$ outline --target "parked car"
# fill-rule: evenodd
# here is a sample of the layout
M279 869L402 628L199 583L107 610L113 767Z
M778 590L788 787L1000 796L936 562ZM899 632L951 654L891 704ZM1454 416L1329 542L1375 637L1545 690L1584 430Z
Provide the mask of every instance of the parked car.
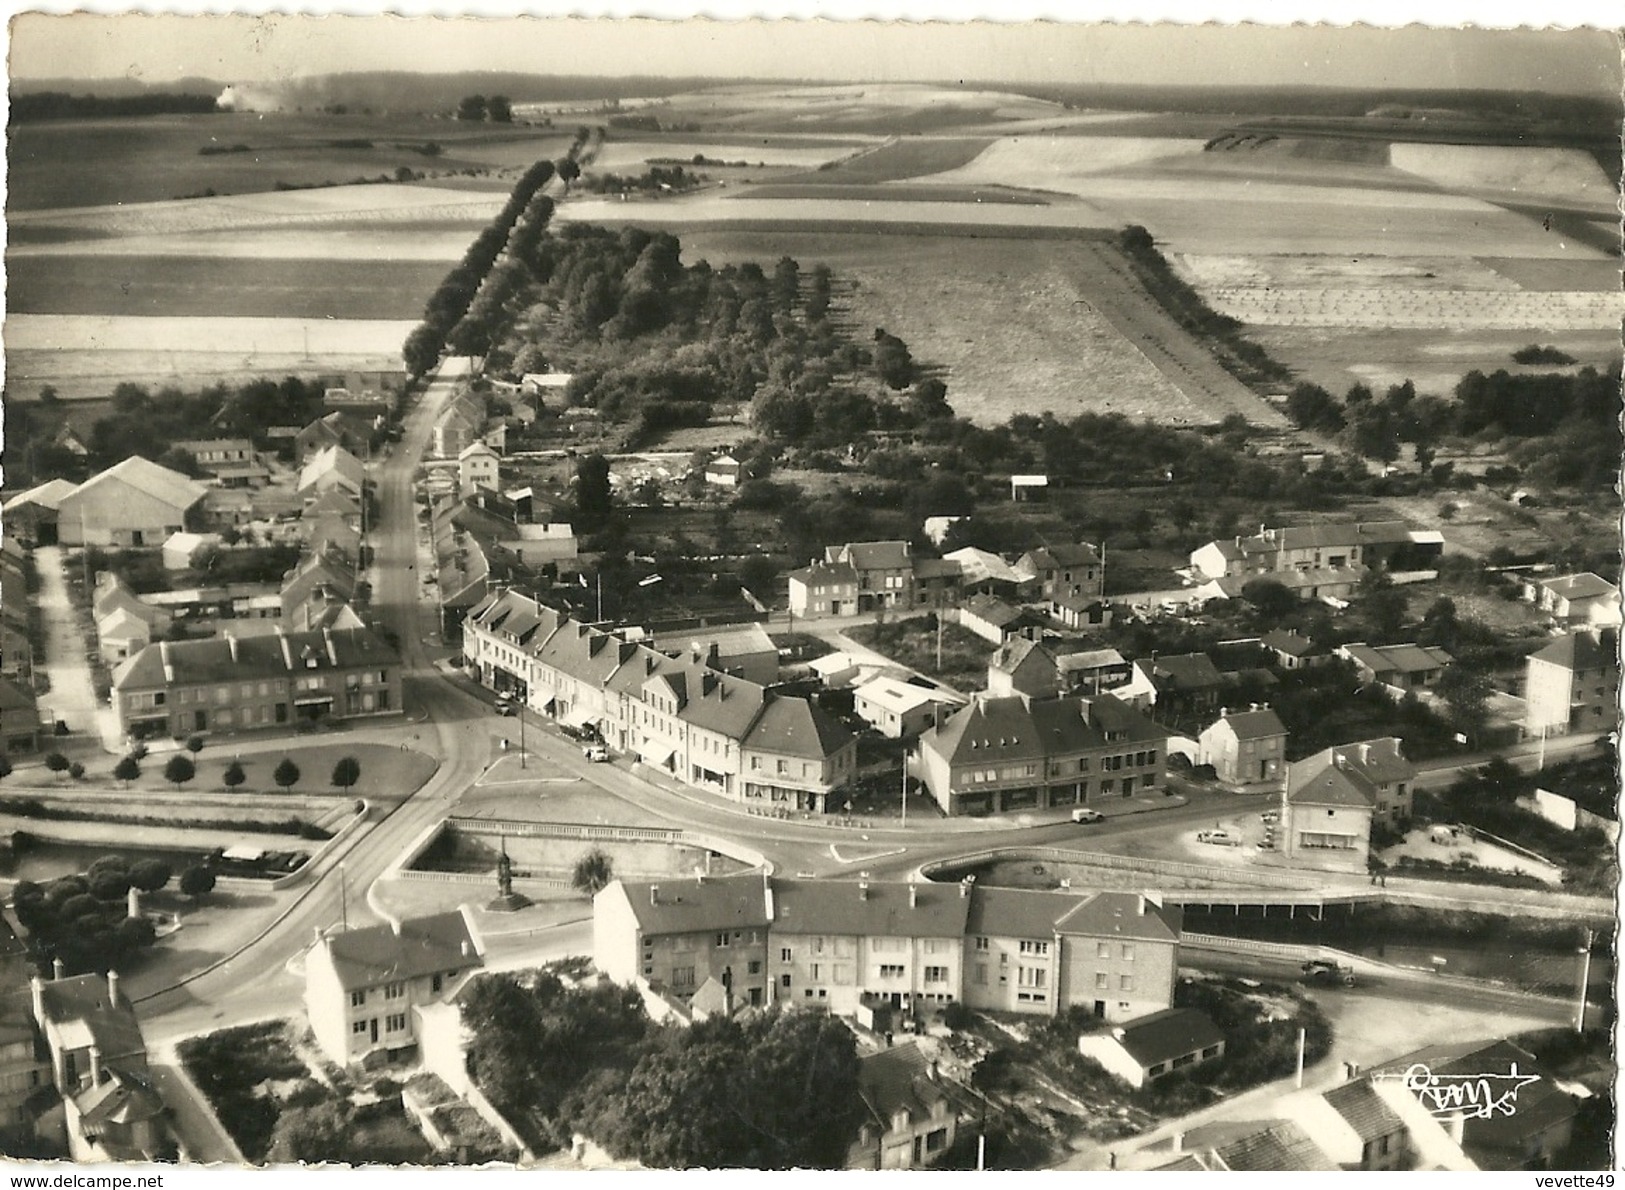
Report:
M1101 822L1105 816L1099 811L1091 808L1083 807L1072 810L1071 819L1074 823L1087 824Z
M1210 829L1198 832L1196 841L1207 844L1234 846L1239 845L1240 840L1226 831Z
M1278 823L1279 819L1279 811L1270 810L1262 813L1260 817L1263 824L1272 825Z
M517 712L517 708L509 695L504 693L497 696L494 705L495 712L501 716L514 716Z
M583 748L583 755L589 762L598 763L603 763L610 761L610 755L606 748L600 745L590 745Z
M1329 960L1311 960L1303 964L1302 970L1305 981L1325 985L1355 986L1355 975L1352 968Z

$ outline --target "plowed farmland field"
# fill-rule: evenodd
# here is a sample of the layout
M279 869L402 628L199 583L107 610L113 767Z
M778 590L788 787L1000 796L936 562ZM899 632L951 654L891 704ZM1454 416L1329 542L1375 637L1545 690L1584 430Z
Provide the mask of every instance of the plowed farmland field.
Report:
M1238 410L1259 421L1275 425L1279 416L1227 375L1134 286L1108 246L1094 242L955 239L947 238L690 231L684 237L685 259L707 258L714 264L792 254L804 267L827 262L841 283L836 301L861 339L877 326L903 337L918 361L942 367L954 410L982 424L1000 424L1014 414L1114 412L1171 424L1211 424Z

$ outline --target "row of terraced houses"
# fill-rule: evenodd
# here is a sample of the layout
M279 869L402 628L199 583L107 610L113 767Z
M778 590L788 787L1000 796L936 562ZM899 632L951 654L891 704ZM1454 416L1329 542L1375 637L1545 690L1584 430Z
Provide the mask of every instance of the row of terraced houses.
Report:
M487 687L510 693L529 708L572 728L593 728L610 747L685 782L751 804L825 812L831 794L846 785L856 772L856 738L809 699L778 694L759 683L723 671L716 650L702 646L668 653L577 621L516 591L491 594L472 609L464 624L464 652Z

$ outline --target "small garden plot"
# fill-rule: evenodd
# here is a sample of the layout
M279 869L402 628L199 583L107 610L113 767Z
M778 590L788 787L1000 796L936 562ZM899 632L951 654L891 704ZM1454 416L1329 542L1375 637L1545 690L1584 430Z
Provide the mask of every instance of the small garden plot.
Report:
M229 1029L181 1042L178 1052L186 1069L243 1155L253 1163L331 1162L357 1164L416 1164L430 1160L435 1153L403 1111L399 1084L385 1076L358 1086L345 1072L324 1063L322 1070L313 1070L303 1056L294 1021L273 1021Z
M856 626L845 631L847 636L884 654L902 665L919 672L940 677L952 684L984 677L994 648L988 641L956 624L943 624L941 631L941 666L938 666L938 627L934 616Z

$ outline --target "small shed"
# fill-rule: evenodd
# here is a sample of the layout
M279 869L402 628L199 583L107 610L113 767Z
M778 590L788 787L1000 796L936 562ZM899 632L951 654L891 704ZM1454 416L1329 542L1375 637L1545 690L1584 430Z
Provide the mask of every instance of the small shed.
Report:
M192 569L205 550L219 547L221 538L217 535L181 531L173 534L165 541L161 549L162 564L166 570Z
M1011 500L1018 502L1023 502L1046 499L1049 482L1047 475L1038 474L1034 475L1011 475Z

